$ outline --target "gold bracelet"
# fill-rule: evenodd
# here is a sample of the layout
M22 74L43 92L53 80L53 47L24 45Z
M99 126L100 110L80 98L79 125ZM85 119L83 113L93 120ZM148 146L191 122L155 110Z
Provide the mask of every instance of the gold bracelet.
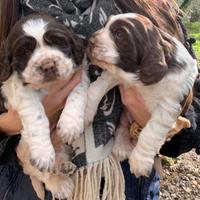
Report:
M143 128L134 121L131 125L130 128L130 130L129 131L132 138L138 138L140 133L142 129Z

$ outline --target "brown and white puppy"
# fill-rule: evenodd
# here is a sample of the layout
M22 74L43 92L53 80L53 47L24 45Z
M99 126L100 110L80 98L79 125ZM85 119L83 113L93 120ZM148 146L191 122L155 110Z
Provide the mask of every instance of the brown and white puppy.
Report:
M155 156L166 139L168 133L173 126L182 109L181 103L188 94L192 87L197 74L197 62L190 55L182 44L175 38L164 32L157 27L147 18L141 15L132 13L128 13L110 17L104 28L95 33L89 40L88 47L88 54L93 64L100 66L104 70L101 76L89 87L88 98L88 103L86 117L86 124L90 123L96 113L98 104L104 94L114 86L118 84L123 84L129 86L133 85L137 87L140 92L151 115L150 119L140 134L136 146L132 151L129 160L131 171L137 176L148 176L152 168ZM92 98L94 95L96 98Z
M78 70L82 68L82 81L75 88L68 97L58 123L57 128L57 134L64 143L70 143L83 132L84 122L84 114L87 98L87 89L89 84L89 80L84 69L84 48L82 40L80 39L67 28L53 18L45 15L30 15L18 21L11 31L1 49L0 62L0 80L2 84L2 93L7 102L7 104L14 108L18 113L22 122L23 128L21 131L21 140L20 145L22 145L21 150L25 144L28 148L27 151L29 159L27 162L31 163L36 169L46 172L55 168L55 151L51 142L50 135L49 122L41 102L42 98L57 81L67 79ZM64 198L67 198L67 192L64 192Z

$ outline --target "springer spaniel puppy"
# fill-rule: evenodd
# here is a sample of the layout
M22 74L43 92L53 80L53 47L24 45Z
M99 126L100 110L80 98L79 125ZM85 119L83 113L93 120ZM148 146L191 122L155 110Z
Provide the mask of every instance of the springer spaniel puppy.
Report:
M92 63L100 67L104 70L96 82L92 83L88 90L88 100L87 111L85 119L85 125L89 124L94 119L99 102L105 93L113 87L119 84L123 84L128 87L132 85L136 87L141 94L149 111L151 114L151 118L141 132L136 145L129 157L131 172L138 176L148 176L151 171L155 156L159 151L166 139L168 132L174 128L174 124L182 109L182 103L185 97L189 94L192 89L194 81L197 75L197 62L190 55L184 46L175 38L164 32L153 24L149 19L141 15L132 13L111 16L103 28L97 32L89 39L87 51L89 57Z
M10 106L17 111L22 122L23 128L21 131L21 142L18 144L23 146L17 149L25 150L24 146L27 145L26 156L21 156L20 160L33 166L35 170L39 170L46 173L65 163L64 159L59 159L62 163L54 163L58 156L55 155L55 151L50 138L50 133L49 122L41 102L44 95L47 94L49 89L60 80L68 79L72 75L78 70L82 68L82 80L74 89L68 97L58 122L57 129L57 134L64 143L70 143L83 132L84 124L84 114L87 101L87 89L89 84L89 80L84 69L85 64L85 57L83 41L74 34L65 26L58 22L53 18L46 15L30 15L18 21L3 44L1 49L0 62L0 72L1 90L5 106ZM57 186L57 192L64 192L64 196L55 194L56 192L52 191L58 198L67 198L66 192L67 190L63 181L61 181L62 185L66 191L63 191ZM24 153L18 151L18 155L24 155ZM53 180L49 178L50 182Z

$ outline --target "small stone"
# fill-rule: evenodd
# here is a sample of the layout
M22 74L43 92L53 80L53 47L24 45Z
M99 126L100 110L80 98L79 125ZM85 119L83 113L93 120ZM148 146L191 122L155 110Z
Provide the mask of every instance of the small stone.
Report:
M190 193L192 190L189 188L185 188L184 190L188 193Z
M168 171L166 171L166 173L169 177L170 176L170 172Z
M160 200L200 200L200 170L199 166L200 160L200 156L196 155L195 151L191 151L178 157L177 162L174 163L169 166L168 165L164 165L163 170L163 175L161 178L161 187Z
M193 180L192 183L194 185L198 185L197 181Z

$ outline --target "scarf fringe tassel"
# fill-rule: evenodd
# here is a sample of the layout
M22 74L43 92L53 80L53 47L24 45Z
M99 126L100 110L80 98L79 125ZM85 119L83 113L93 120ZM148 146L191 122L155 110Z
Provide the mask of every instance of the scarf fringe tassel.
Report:
M110 155L110 156L103 160L89 164L86 166L82 167L78 170L75 172L74 177L75 186L74 195L73 197L69 198L69 200L125 200L125 185L124 178L120 163L117 160L113 155ZM102 189L102 176L104 180L104 186L102 191Z

